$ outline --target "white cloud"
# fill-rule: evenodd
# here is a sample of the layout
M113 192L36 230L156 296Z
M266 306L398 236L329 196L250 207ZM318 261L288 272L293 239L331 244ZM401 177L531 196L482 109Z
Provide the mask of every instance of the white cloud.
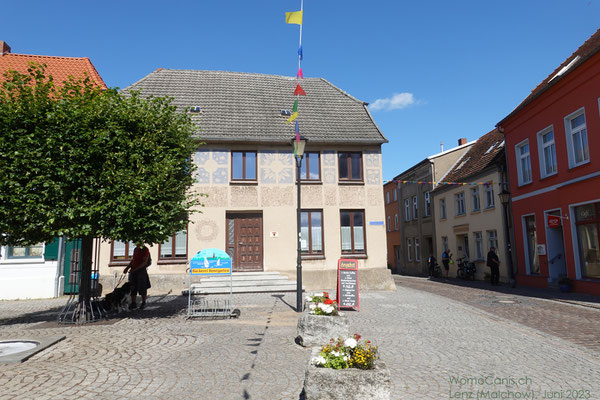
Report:
M381 110L388 111L405 108L416 103L413 93L395 93L390 97L376 100L368 106L371 111L377 111Z

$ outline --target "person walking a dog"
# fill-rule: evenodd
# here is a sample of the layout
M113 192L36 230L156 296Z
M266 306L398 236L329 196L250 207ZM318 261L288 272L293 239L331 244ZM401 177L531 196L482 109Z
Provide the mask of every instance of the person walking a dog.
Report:
M151 263L150 253L148 248L142 243L137 243L136 247L134 250L132 259L122 272L126 274L129 270L129 281L131 284L131 302L130 309L136 309L137 305L136 301L138 292L141 295L142 301L140 309L144 309L146 304L147 291L151 286L147 270L147 268Z

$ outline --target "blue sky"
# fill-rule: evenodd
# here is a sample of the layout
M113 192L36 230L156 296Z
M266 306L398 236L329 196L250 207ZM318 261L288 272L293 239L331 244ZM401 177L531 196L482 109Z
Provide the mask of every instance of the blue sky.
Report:
M303 42L304 54L303 69L305 76L323 77L359 99L370 103L373 117L390 142L383 146L384 179L389 179L430 155L439 152L441 141L446 149L455 146L459 137L474 140L486 133L524 99L528 93L600 27L600 0L551 0L453 1L431 0L411 1L305 0ZM207 1L104 0L99 3L77 0L46 1L33 0L25 2L4 2L1 8L0 40L7 41L15 53L89 57L109 86L126 87L159 67L252 72L282 75L295 75L297 67L298 26L284 24L284 12L298 10L301 0Z

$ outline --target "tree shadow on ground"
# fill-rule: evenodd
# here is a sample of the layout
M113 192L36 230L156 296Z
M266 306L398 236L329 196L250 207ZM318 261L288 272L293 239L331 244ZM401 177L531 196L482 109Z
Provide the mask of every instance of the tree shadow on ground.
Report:
M169 318L178 315L184 315L187 305L187 297L178 295L148 296L147 307L143 310L138 309L129 311L124 311L119 313L113 312L107 312L107 318L103 318L97 321L84 324L62 323L58 323L57 320L59 314L65 305L32 312L26 312L16 316L5 318L0 318L0 325L5 326L23 324L36 324L32 328L66 327L87 325L91 324L110 325L127 318L134 319L165 318ZM68 299L64 302L67 303Z

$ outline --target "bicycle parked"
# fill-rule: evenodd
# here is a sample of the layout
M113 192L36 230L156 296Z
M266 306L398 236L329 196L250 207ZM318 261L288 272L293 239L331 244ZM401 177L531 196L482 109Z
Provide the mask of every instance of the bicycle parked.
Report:
M475 264L469 261L467 257L462 257L457 260L457 278L469 280L475 280L475 275L476 269Z

